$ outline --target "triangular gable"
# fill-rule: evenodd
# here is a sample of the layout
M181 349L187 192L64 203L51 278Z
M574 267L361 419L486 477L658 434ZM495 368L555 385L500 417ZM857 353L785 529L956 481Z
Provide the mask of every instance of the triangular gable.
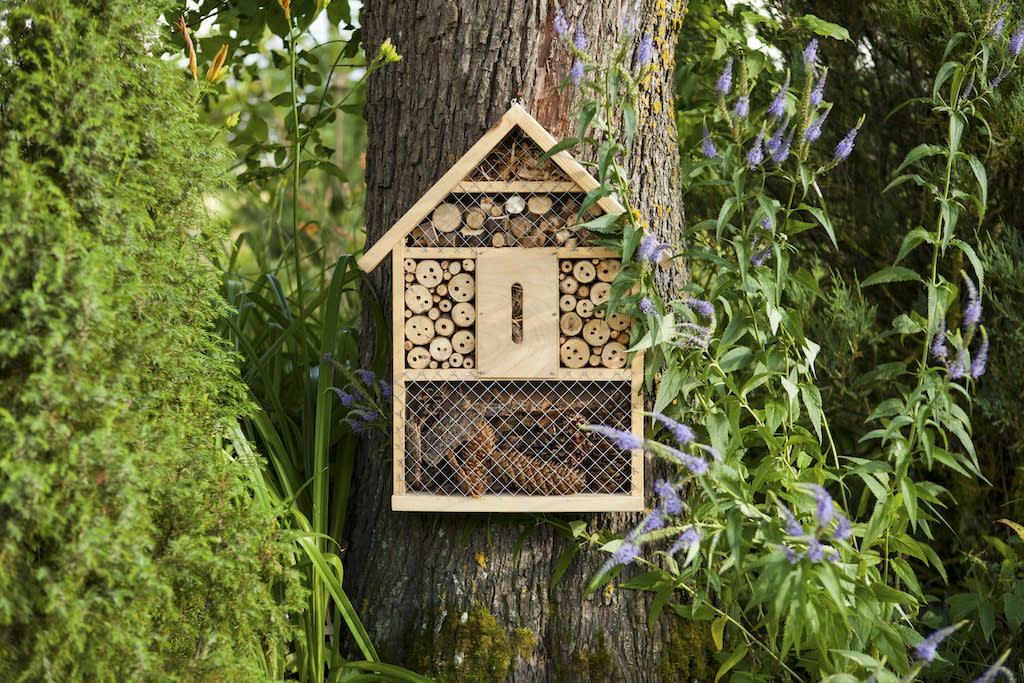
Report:
M478 183L470 175L505 138L516 126L544 152L550 149L558 142L526 110L514 103L497 124L481 137L370 249L356 262L364 272L369 272L376 268L398 243L453 191L463 182ZM600 184L566 152L562 151L550 158L556 165L581 192L588 192ZM605 197L598 200L597 205L607 213L613 213L625 211L618 201L611 197Z

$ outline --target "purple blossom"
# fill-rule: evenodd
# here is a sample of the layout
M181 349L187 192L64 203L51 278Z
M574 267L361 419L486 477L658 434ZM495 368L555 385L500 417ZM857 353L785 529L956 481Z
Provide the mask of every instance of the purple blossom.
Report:
M628 540L623 540L622 544L616 550L602 568L601 573L605 572L616 566L631 564L640 555L640 547Z
M730 92L731 87L732 75L733 57L729 56L727 59L725 65L716 85L716 90L720 95L725 96Z
M759 224L764 230L768 231L772 231L773 227L772 222L772 216L765 216Z
M1005 15L1000 15L995 22L991 30L989 35L994 38L998 37L1001 33L1005 25Z
M980 328L982 336L982 340L978 350L972 361L970 375L972 379L977 379L984 374L988 354L989 344L987 333L983 325Z
M659 479L655 484L655 491L661 499L661 506L665 514L674 515L678 515L682 510L682 503L679 497L676 487L663 479Z
M563 38L568 34L569 26L561 7L558 7L553 20L553 24L556 31L559 36Z
M831 563L835 564L839 562L841 558L839 552L833 548L829 548L826 552L826 559Z
M817 59L818 47L818 39L814 38L808 43L803 52L803 59L805 66L809 69L813 69Z
M363 409L353 409L350 414L366 422L372 422L378 419L379 415L375 412Z
M812 108L818 107L822 103L824 89L828 73L828 69L825 69L815 85L809 97L809 103Z
M939 321L936 334L930 348L930 352L933 358L937 360L946 360L948 353L946 342L946 329L945 318Z
M367 432L367 425L362 421L355 418L348 417L343 420L350 426L352 432L358 435Z
M1012 683L1016 680L1011 671L1003 665L1010 651L1008 651L983 673L982 676L975 680L974 683L993 683L1001 673L1005 673L1007 679Z
M962 325L965 330L980 323L982 314L982 307L978 291L975 285L965 271L960 271L964 280L968 295L967 303L964 309Z
M951 363L947 363L947 371L950 378L955 380L962 378L967 371L965 354L963 349L959 349L956 359Z
M711 320L715 319L715 310L711 303L707 301L693 298L688 298L683 301L685 305L706 319Z
M660 255L662 251L672 251L672 245L668 243L661 243L652 235L649 234L644 236L639 247L638 247L636 256L638 261L645 261L658 262L661 260Z
M1006 77L1009 73L1010 69L1010 66L1006 66L997 76L990 84L990 89L994 90L994 89L998 88L1001 83Z
M1007 47L1008 51L1013 54L1014 57L1019 56L1024 46L1024 21L1018 24L1017 29L1011 37Z
M643 439L638 437L630 432L602 425L593 425L585 427L587 430L595 432L612 440L621 448L628 450L638 449L643 448L644 444Z
M381 394L382 398L386 400L393 398L393 388L391 384L385 381L381 381L380 385L381 387Z
M350 407L358 400L358 394L351 394L335 387L330 388L335 392L343 406Z
M804 138L808 143L812 143L820 137L823 124L830 114L831 109L827 109L814 120L804 133Z
M665 523L662 517L662 512L659 506L650 512L636 529L635 534L638 535L654 531L663 527Z
M704 124L702 142L702 152L709 159L717 156L717 151L712 142L709 130L706 124Z
M819 529L826 527L833 520L835 513L835 508L833 500L831 496L825 488L816 484L812 484L807 486L816 500L816 514Z
M642 312L649 315L654 314L656 310L654 305L652 301L647 297L643 297L639 303L639 307Z
M574 62L570 72L570 76L574 86L579 86L584 76L584 67L583 63L580 59L576 59Z
M640 65L647 65L651 60L653 52L653 38L651 33L647 31L641 41L637 51L637 59Z
M370 385L377 382L377 378L375 374L371 371L367 369L357 369L355 373L365 384Z
M651 413L652 416L666 427L680 445L686 445L692 442L695 438L695 434L689 426L678 422L661 413Z
M793 139L795 133L795 129L791 129L788 135L781 145L772 155L772 160L776 165L780 165L785 162L789 155Z
M858 124L848 132L846 136L837 144L833 158L833 162L840 162L846 160L851 153L854 147L854 142L862 122L858 122Z
M805 532L802 526L788 507L781 506L781 510L785 521L785 529L788 536L801 537L805 535Z
M681 464L692 474L696 476L701 476L707 473L708 467L707 461L701 458L687 454L677 449L662 444L660 450L670 456Z
M771 253L771 249L770 244L756 251L755 250L762 239L760 236L755 235L752 240L750 246L752 253L750 261L756 267L763 266L765 262Z
M752 168L759 166L763 161L764 157L762 147L762 143L764 136L764 130L762 126L747 156L748 165Z
M770 138L765 142L765 149L768 153L773 155L781 146L782 142L782 138L785 133L789 123L789 116L777 128Z
M747 117L749 113L749 95L741 95L736 102L732 113L735 118L742 119Z
M786 80L778 93L768 108L768 112L772 117L777 119L782 117L785 112L786 95L787 95L790 83L790 76L787 72Z
M811 537L808 543L807 557L814 562L821 562L824 558L824 549L816 538Z
M669 554L673 555L682 550L686 549L699 543L701 539L702 535L699 529L695 527L690 527L681 534L669 549Z
M583 26L581 25L576 28L573 40L574 46L581 51L585 50L587 46L587 42Z
M789 546L781 546L782 550L785 554L790 564L797 564L800 560L803 554L799 554Z
M835 540L842 541L848 540L852 535L852 528L849 520L845 515L839 514L836 528L833 537Z
M929 663L933 662L937 655L937 646L954 631L960 626L958 625L952 625L936 631L930 635L915 647L915 656L919 659Z

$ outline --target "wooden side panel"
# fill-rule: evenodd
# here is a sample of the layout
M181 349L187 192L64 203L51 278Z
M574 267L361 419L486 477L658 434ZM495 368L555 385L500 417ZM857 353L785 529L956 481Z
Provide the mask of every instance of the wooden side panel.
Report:
M642 352L637 352L631 366L632 379L631 384L631 419L632 433L640 439L644 438L643 391L644 368ZM635 448L631 453L632 474L631 489L631 496L638 497L642 502L644 495L644 450Z
M404 247L399 243L392 252L392 293L393 323L392 327L393 367L393 489L395 496L400 496L406 493L405 460L405 379L404 375L405 353L403 344L404 314L404 279L403 275Z
M558 372L558 292L558 261L554 252L525 249L505 249L479 252L477 260L477 289L478 303L477 342L478 348L477 369L481 378L554 378ZM517 341L513 334L514 315L521 321L522 337ZM521 297L518 313L514 312L514 286L520 287Z

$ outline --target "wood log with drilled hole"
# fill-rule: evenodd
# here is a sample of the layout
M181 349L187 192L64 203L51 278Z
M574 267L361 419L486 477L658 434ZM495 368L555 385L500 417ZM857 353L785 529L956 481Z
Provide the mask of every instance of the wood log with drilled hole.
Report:
M589 318L593 316L594 304L590 299L580 299L576 305L575 312L582 318Z
M407 273L415 273L416 267L416 260L409 258L404 259L404 271Z
M610 297L610 284L603 282L598 282L591 287L590 296L591 301L596 305L606 302Z
M446 313L451 311L453 304L449 299L442 299L437 305L439 309L442 313Z
M407 339L417 345L423 345L428 343L435 337L435 330L433 321L429 317L423 316L413 316L406 321L405 326L405 335Z
M460 208L457 204L447 203L442 203L435 208L431 215L431 222L434 227L442 233L449 233L459 229L462 225L462 212Z
M465 356L463 362L463 368L468 369L473 369L475 362L473 356Z
M467 330L458 330L452 337L452 346L455 351L465 356L475 350L475 338L473 334Z
M573 269L573 262L568 260L562 260L559 267L562 274L570 274Z
M463 356L457 352L454 352L449 356L448 361L452 368L461 368L463 363Z
M567 277L559 282L559 289L562 294L574 294L578 288L578 283L573 277Z
M451 311L451 316L456 325L460 327L469 327L475 323L476 315L475 309L472 304L465 302L455 303Z
M450 317L439 317L435 322L435 330L437 334L443 337L450 337L455 331L455 324Z
M576 280L582 284L594 281L596 274L595 266L589 261L585 260L581 260L576 262L573 268L573 275Z
M429 349L431 356L434 360L441 362L446 361L453 351L451 340L446 337L439 336L430 341Z
M592 319L584 325L582 332L583 339L592 347L598 347L603 345L608 341L610 334L610 329L607 324L602 320L596 319Z
M610 342L604 346L601 356L601 361L603 366L610 369L619 369L625 367L628 359L628 355L625 346L616 342Z
M562 333L568 337L574 337L580 333L584 326L580 316L573 312L569 312L561 315L559 327Z
M562 294L559 299L559 309L563 312L575 311L577 304L577 298L571 294Z
M439 309L435 308L431 308L431 309L427 311L427 316L430 320L435 321L440 318L440 313Z
M559 352L561 364L566 367L576 369L583 368L588 362L590 355L590 348L586 342L581 339L573 337L567 340L560 348Z
M475 269L475 259L462 259L462 270L469 272L473 272Z
M442 279L442 270L438 262L431 259L419 261L416 268L416 280L423 286L429 288L435 287Z
M602 259L597 266L597 276L600 281L609 283L613 281L621 268L619 261L614 259Z
M538 216L546 214L551 210L553 202L551 197L548 195L532 195L527 202L528 208L530 213Z
M448 286L448 294L454 302L467 302L473 298L475 293L475 285L473 277L466 273L461 273L453 277Z
M523 213L526 207L526 202L521 195L511 195L506 201L504 207L506 213L512 215Z
M632 323L632 319L629 317L617 312L615 312L608 316L608 325L612 330L620 332L626 330L628 330Z
M407 353L407 366L412 369L423 369L427 368L431 360L430 353L426 348L419 346L415 346Z

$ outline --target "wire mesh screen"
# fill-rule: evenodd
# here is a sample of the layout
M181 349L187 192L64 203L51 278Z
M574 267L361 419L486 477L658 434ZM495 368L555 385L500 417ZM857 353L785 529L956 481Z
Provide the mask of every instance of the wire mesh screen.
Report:
M631 454L603 437L579 429L579 424L602 424L625 430L631 429L631 390L629 381L472 381L466 382L418 381L406 385L404 477L408 492L477 496L491 494L567 495L579 493L630 494L632 469Z
M537 181L569 181L568 176L550 158L539 164L537 163L544 151L519 129L515 127L466 178L467 181L512 181L516 180Z

